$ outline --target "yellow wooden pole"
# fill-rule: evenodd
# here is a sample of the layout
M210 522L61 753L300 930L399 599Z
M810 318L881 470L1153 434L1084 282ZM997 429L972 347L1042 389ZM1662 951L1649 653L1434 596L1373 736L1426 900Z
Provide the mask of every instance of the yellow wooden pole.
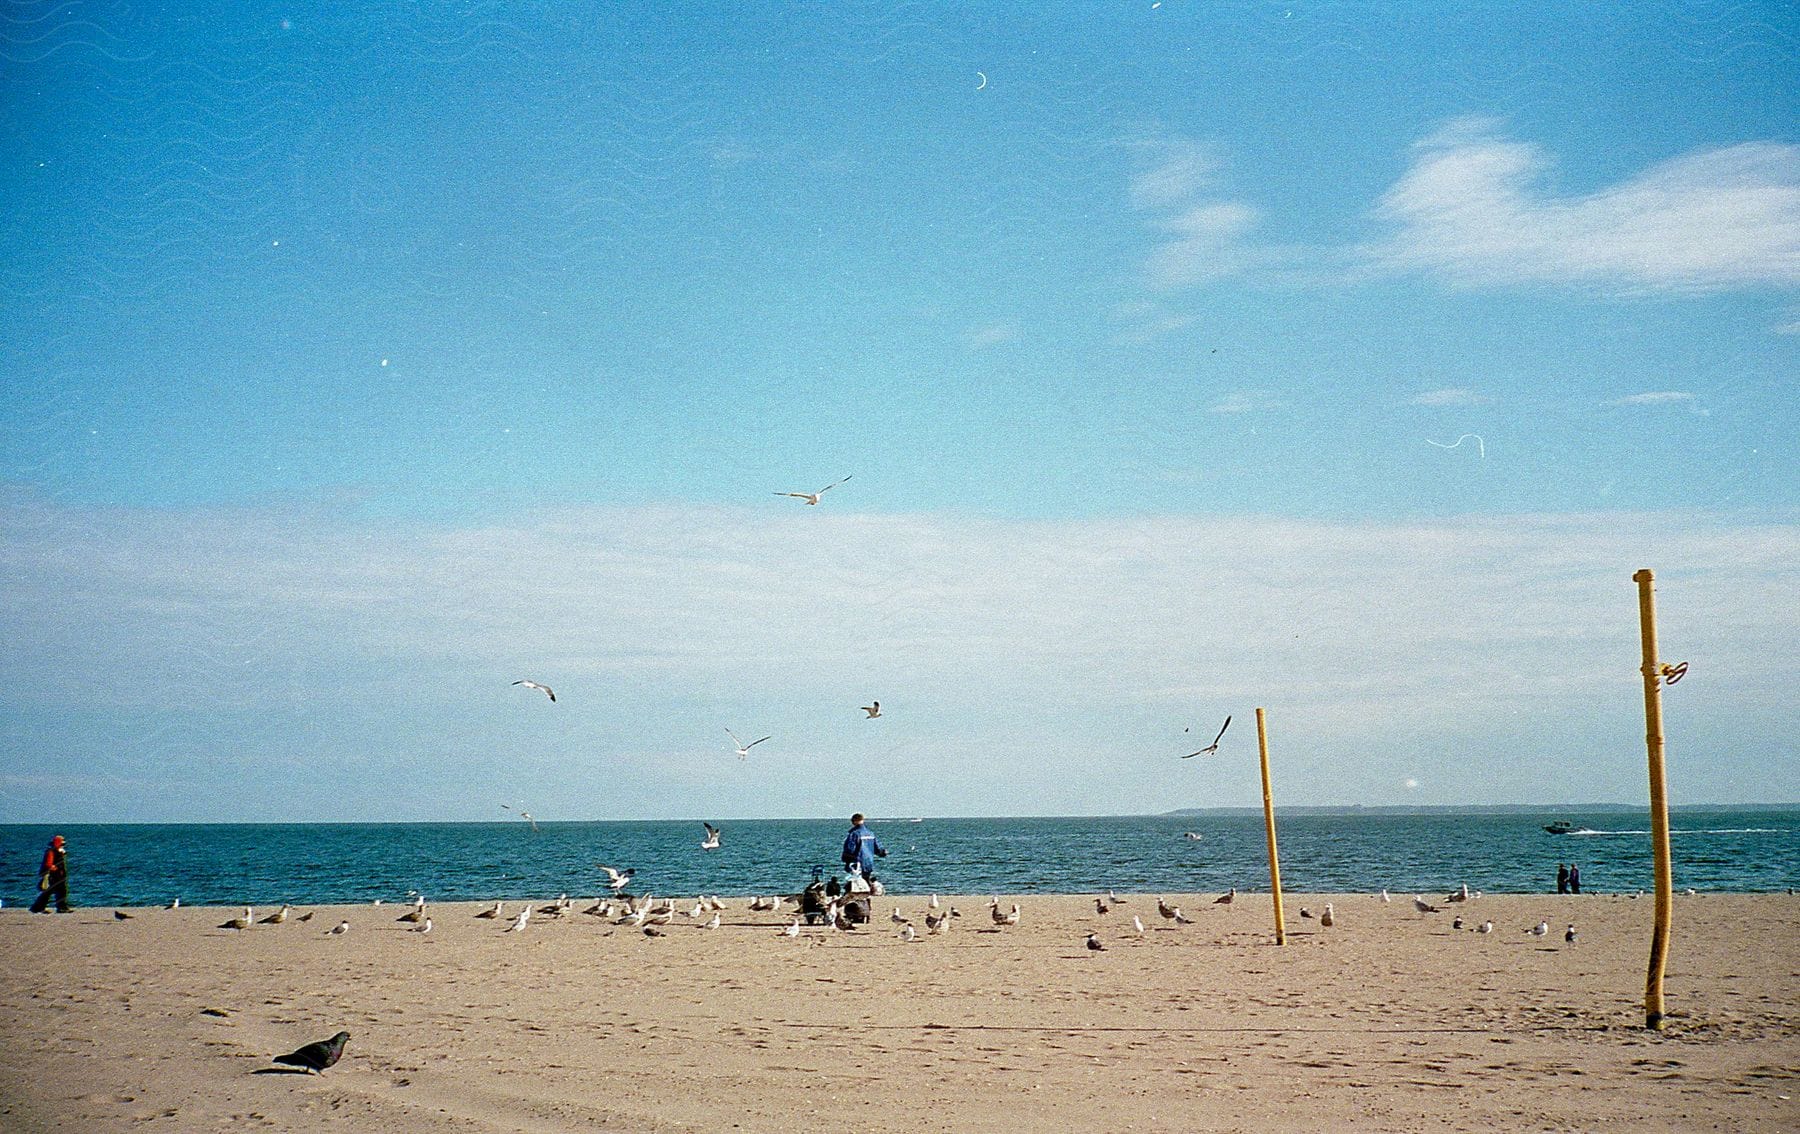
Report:
M1257 725L1264 813L1277 946L1285 944L1285 931L1275 822L1272 801L1265 710L1259 706L1255 711Z
M1632 576L1638 587L1647 742L1651 831L1653 844L1655 897L1654 926L1645 995L1646 1028L1662 1030L1664 1015L1663 988L1672 909L1672 878L1660 688L1661 671L1658 665L1652 570L1642 568Z

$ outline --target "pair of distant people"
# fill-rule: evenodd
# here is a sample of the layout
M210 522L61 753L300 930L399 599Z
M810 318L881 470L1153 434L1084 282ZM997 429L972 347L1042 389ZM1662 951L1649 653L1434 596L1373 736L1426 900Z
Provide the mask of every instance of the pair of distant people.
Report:
M1575 864L1565 864L1559 863L1557 874L1557 894L1579 894L1581 885L1579 867Z

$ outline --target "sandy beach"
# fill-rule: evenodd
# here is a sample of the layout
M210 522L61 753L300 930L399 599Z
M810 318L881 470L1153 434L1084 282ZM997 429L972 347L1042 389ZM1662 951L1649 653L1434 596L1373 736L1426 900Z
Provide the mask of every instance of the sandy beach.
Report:
M731 898L716 930L679 916L659 939L572 911L510 934L471 904L431 905L432 934L407 933L394 906L317 907L312 919L236 932L215 927L238 909L83 909L61 916L1 910L0 1127L8 1131L172 1129L488 1131L884 1129L1299 1130L1352 1122L1359 1131L1593 1130L1629 1121L1639 1130L1789 1131L1800 1124L1800 950L1792 943L1800 899L1785 895L1678 895L1663 1034L1640 1027L1652 904L1647 896L1490 896L1421 916L1406 895L1287 895L1288 944L1275 947L1268 895L1242 894L1228 907L1205 895L1171 895L1195 924L1173 927L1142 894L1102 917L1089 896L998 896L1023 908L1018 927L995 929L982 896L945 898L964 913L945 936L924 935L924 896L886 896L869 928L779 936L791 914L753 913ZM342 1030L353 1036L340 1064L317 1077L276 1067L270 1057ZM906 943L888 916L898 905L922 935ZM1492 919L1492 935L1450 928L1456 912L1471 926ZM1524 932L1543 918L1553 931L1541 939ZM1334 927L1312 918L1330 901Z

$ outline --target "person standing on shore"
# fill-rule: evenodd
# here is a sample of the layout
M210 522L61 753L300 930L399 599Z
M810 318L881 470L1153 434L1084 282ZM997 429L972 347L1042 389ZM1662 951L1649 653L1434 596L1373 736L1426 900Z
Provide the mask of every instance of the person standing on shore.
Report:
M1556 877L1557 893L1561 895L1569 892L1570 870L1568 865L1559 862Z
M888 852L879 843L875 835L867 826L863 813L856 813L850 819L851 824L842 849L842 861L848 871L860 874L863 879L871 884L875 881L874 864L876 858L885 858Z
M38 879L38 895L30 908L33 913L47 912L48 903L54 897L58 912L69 912L71 908L68 900L65 843L64 837L59 834L52 838L45 852Z
M1570 864L1569 869L1568 880L1569 892L1573 894L1580 894L1581 888L1579 867L1575 864Z

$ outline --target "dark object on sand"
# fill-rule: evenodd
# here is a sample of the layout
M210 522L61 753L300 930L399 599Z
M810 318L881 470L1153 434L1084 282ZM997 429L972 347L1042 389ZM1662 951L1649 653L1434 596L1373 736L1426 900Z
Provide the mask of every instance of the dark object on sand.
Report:
M127 920L132 919L134 915L115 909L112 916L117 920Z
M338 1061L350 1036L348 1032L340 1032L330 1039L308 1044L288 1054L275 1057L272 1062L304 1068L309 1072L321 1073Z

